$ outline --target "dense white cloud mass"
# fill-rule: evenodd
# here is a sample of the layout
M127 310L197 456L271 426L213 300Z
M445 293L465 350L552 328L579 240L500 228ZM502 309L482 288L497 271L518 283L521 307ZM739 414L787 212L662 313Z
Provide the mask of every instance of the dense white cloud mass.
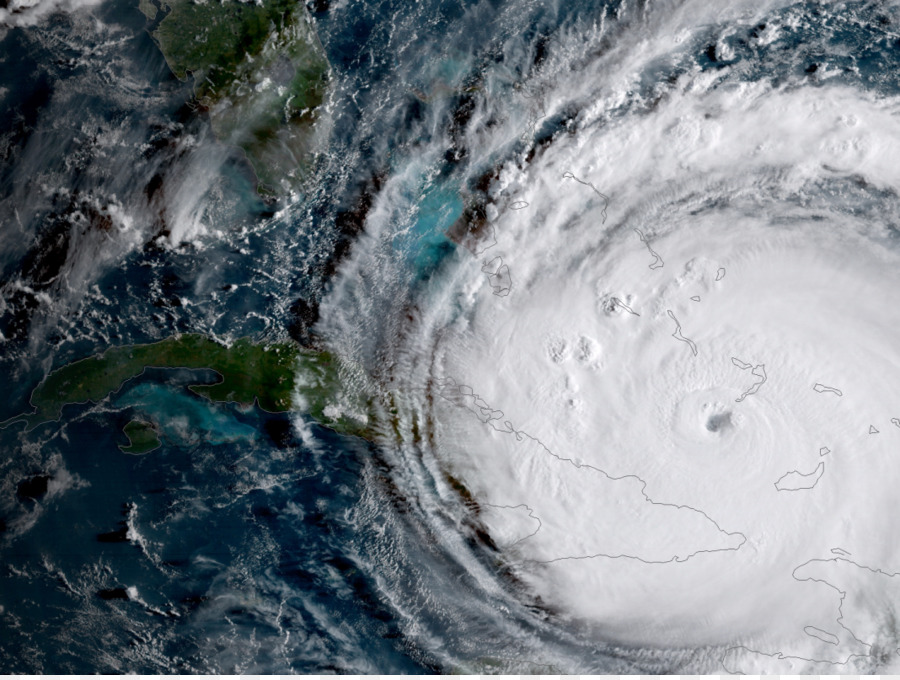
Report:
M509 159L491 179L485 211L495 245L463 249L417 295L398 349L389 351L391 386L404 428L431 423L426 468L444 471L466 488L503 561L541 602L596 638L639 647L704 650L690 662L698 671L855 672L896 667L900 638L894 624L900 568L894 524L900 505L894 482L900 472L900 259L894 226L900 170L900 97L849 86L724 71L689 68L650 95L637 95L642 74L704 28L686 5L673 15L651 12L643 21L645 42L623 42L591 58L592 36L563 37L549 76L523 90L523 114L512 114L488 131L473 124L472 147L490 159L523 128L577 107L565 130L534 151ZM402 177L393 177L346 272L348 282L362 270L386 270L365 293L345 285L334 289L323 324L337 345L362 357L358 330L397 280L383 245L394 238ZM759 32L759 45L802 21L789 12ZM725 31L713 45L719 60L731 59ZM737 7L733 20L758 21ZM500 103L487 102L484 118Z
M537 530L519 513L492 512L482 517L492 535L509 536L507 553L536 592L623 642L681 645L740 643L800 657L840 661L893 641L884 596L896 588L890 578L850 564L894 571L900 566L889 519L900 510L892 483L899 471L900 430L890 421L900 413L898 354L900 260L881 225L801 204L821 175L850 170L888 187L898 181L890 147L899 139L896 101L863 101L842 89L811 93L747 90L673 97L655 116L614 130L584 130L569 144L556 145L497 195L497 200L528 200L529 211L504 212L496 221L497 247L511 267L514 290L506 299L493 296L475 262L463 263L456 283L466 311L442 330L436 352L438 454L483 505L528 508ZM602 226L601 204L562 175L589 178L634 211ZM814 476L807 489L791 487L788 472ZM866 621L867 636L846 624L850 612ZM838 638L836 645L805 633L808 625ZM841 626L840 591L847 591ZM639 239L639 228L658 260Z

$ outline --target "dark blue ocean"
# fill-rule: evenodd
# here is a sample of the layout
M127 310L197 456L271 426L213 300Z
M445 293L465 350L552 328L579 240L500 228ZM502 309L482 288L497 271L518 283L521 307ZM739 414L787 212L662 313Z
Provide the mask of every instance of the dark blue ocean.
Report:
M366 238L367 219L392 202L383 192L392 177L409 176L395 236L380 246L402 265L389 283L396 308L415 308L417 291L434 282L461 247L446 235L497 166L571 134L584 102L577 97L551 115L522 110L522 96L550 65L575 71L644 36L645 22L665 20L665 12L646 2L507 0L314 0L307 5L333 69L326 138L307 191L288 200L267 202L256 195L252 170L240 152L215 140L204 113L190 106L191 85L172 76L134 2L107 0L82 6L61 3L42 14L11 13L0 26L0 390L0 421L28 410L31 391L50 370L116 345L154 341L178 332L201 332L220 338L293 339L313 347L323 342L319 306L357 242ZM26 432L19 423L0 431L0 670L6 673L384 673L675 672L690 665L696 650L637 649L596 636L526 593L476 522L463 519L466 500L410 497L396 458L377 444L338 434L301 413L276 414L206 401L187 391L197 372L150 370L99 404L69 404L59 420ZM722 70L723 83L769 79L788 87L850 87L885 97L900 92L900 44L897 8L876 1L843 4L803 3L770 9L772 22L790 13L804 17L771 41L759 40L765 22L705 24L644 73L608 119L645 116L685 74ZM356 358L371 368L400 331L388 315L373 314ZM148 455L124 455L122 426L136 416L159 424L162 446ZM521 133L479 148L478 139L521 119ZM596 41L592 49L571 57L561 50L583 34ZM885 198L869 187L858 208ZM824 61L831 77L815 80Z

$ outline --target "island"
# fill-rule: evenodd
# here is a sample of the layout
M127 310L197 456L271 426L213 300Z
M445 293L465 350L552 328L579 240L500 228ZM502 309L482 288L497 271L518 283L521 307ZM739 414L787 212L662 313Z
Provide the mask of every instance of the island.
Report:
M242 148L256 172L260 194L277 195L298 188L310 163L315 123L328 86L330 67L304 3L291 0L259 0L252 2L229 0L198 2L191 0L139 0L139 8L151 22L151 34L175 76L183 80L192 77L196 103L208 113L213 132L221 141Z
M796 491L813 489L817 484L824 472L825 467L823 462L820 462L814 471L809 473L802 473L796 470L786 473L775 482L775 486L778 491Z
M160 440L155 428L151 423L138 419L133 419L123 428L124 434L129 438L129 444L126 446L119 445L120 450L126 453L133 454L143 454L154 450L161 445Z
M44 423L59 420L63 406L79 403L97 403L119 389L128 381L141 375L148 368L210 369L218 375L214 382L190 385L190 391L214 402L230 402L250 407L256 404L263 410L274 413L297 410L307 413L318 422L339 432L370 438L369 417L372 401L358 390L348 390L342 375L342 366L331 353L303 349L293 341L262 343L243 338L227 344L200 334L179 334L154 343L129 345L109 348L104 352L60 367L45 377L32 393L31 402L34 412L17 415L0 424L2 428L17 422L24 422L29 430ZM133 421L125 429L134 447L146 444L150 435L144 425L132 425ZM139 437L141 444L130 436L132 432Z

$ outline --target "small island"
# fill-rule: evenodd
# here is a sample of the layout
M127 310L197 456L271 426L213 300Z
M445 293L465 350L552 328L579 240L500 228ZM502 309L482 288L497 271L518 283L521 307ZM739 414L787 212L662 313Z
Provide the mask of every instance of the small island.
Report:
M263 410L274 413L296 410L306 412L320 423L339 432L368 438L371 400L356 390L348 390L338 361L329 353L305 350L292 341L273 343L256 343L246 337L226 344L200 334L181 334L153 343L113 347L102 353L60 367L45 377L32 393L31 400L34 412L16 416L0 424L2 428L16 422L24 422L28 430L47 422L59 420L63 406L70 404L97 403L119 389L128 381L142 374L146 368L212 369L219 377L215 382L189 385L191 391L214 402L230 402L250 407L256 404ZM131 428L137 435L140 424Z
M155 428L151 423L138 419L134 419L127 424L123 429L124 434L128 437L129 443L127 446L119 445L120 450L126 453L138 455L147 453L156 449L161 445L160 440Z

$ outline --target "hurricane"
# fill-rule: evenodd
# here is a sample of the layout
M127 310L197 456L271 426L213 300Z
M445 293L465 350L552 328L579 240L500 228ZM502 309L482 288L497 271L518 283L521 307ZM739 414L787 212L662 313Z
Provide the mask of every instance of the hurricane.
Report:
M461 516L485 533L491 554L532 602L539 602L580 636L640 649L699 650L684 664L706 672L843 672L895 664L896 561L890 519L896 508L891 461L900 437L894 389L897 270L896 233L896 96L887 82L873 86L835 37L864 15L811 17L804 6L716 9L675 4L625 8L565 22L546 44L547 58L525 78L516 78L507 60L490 68L461 143L470 150L461 181L471 188L468 232L449 232L459 246L384 319L382 309L396 305L395 282L409 280L409 265L393 245L424 211L409 197L405 172L389 179L360 243L325 304L323 325L338 348L367 362L396 401L403 443L397 467L414 470L411 494L438 497L422 513L436 523L462 488L467 503ZM363 291L358 281L377 271ZM374 343L359 342L374 327Z
M308 363L297 369L294 407L276 416L261 398L200 401L193 364L157 364L56 425L3 430L6 451L1 550L16 555L4 579L27 586L44 623L0 596L0 623L11 632L0 656L14 672L299 672L860 674L897 672L899 651L900 557L894 532L900 464L900 163L900 13L895 3L484 0L468 3L342 0L305 6L330 68L320 116L287 196L276 201L256 190L261 156L234 152L240 123L223 138L214 108L184 109L185 86L157 59L151 78L124 57L99 73L128 72L130 89L78 95L94 107L59 167L38 133L7 134L2 204L21 234L42 234L62 272L6 235L2 312L4 360L20 381L6 411L13 417L48 370L119 344L158 341L171 333L292 340L329 361L315 384ZM102 24L105 53L149 55L152 43L102 3L12 4L0 12L0 44L58 30L54 22L75 22L77 43ZM136 411L157 436L139 457L120 444L110 470L100 471L83 442ZM45 537L60 531L67 502L87 513L85 534L102 547L53 549ZM81 67L42 106L49 121L99 76ZM76 613L87 633L76 641L54 611ZM88 53L42 38L41 50ZM87 508L111 479L117 495ZM309 386L328 386L324 408ZM24 168L46 183L19 181Z

